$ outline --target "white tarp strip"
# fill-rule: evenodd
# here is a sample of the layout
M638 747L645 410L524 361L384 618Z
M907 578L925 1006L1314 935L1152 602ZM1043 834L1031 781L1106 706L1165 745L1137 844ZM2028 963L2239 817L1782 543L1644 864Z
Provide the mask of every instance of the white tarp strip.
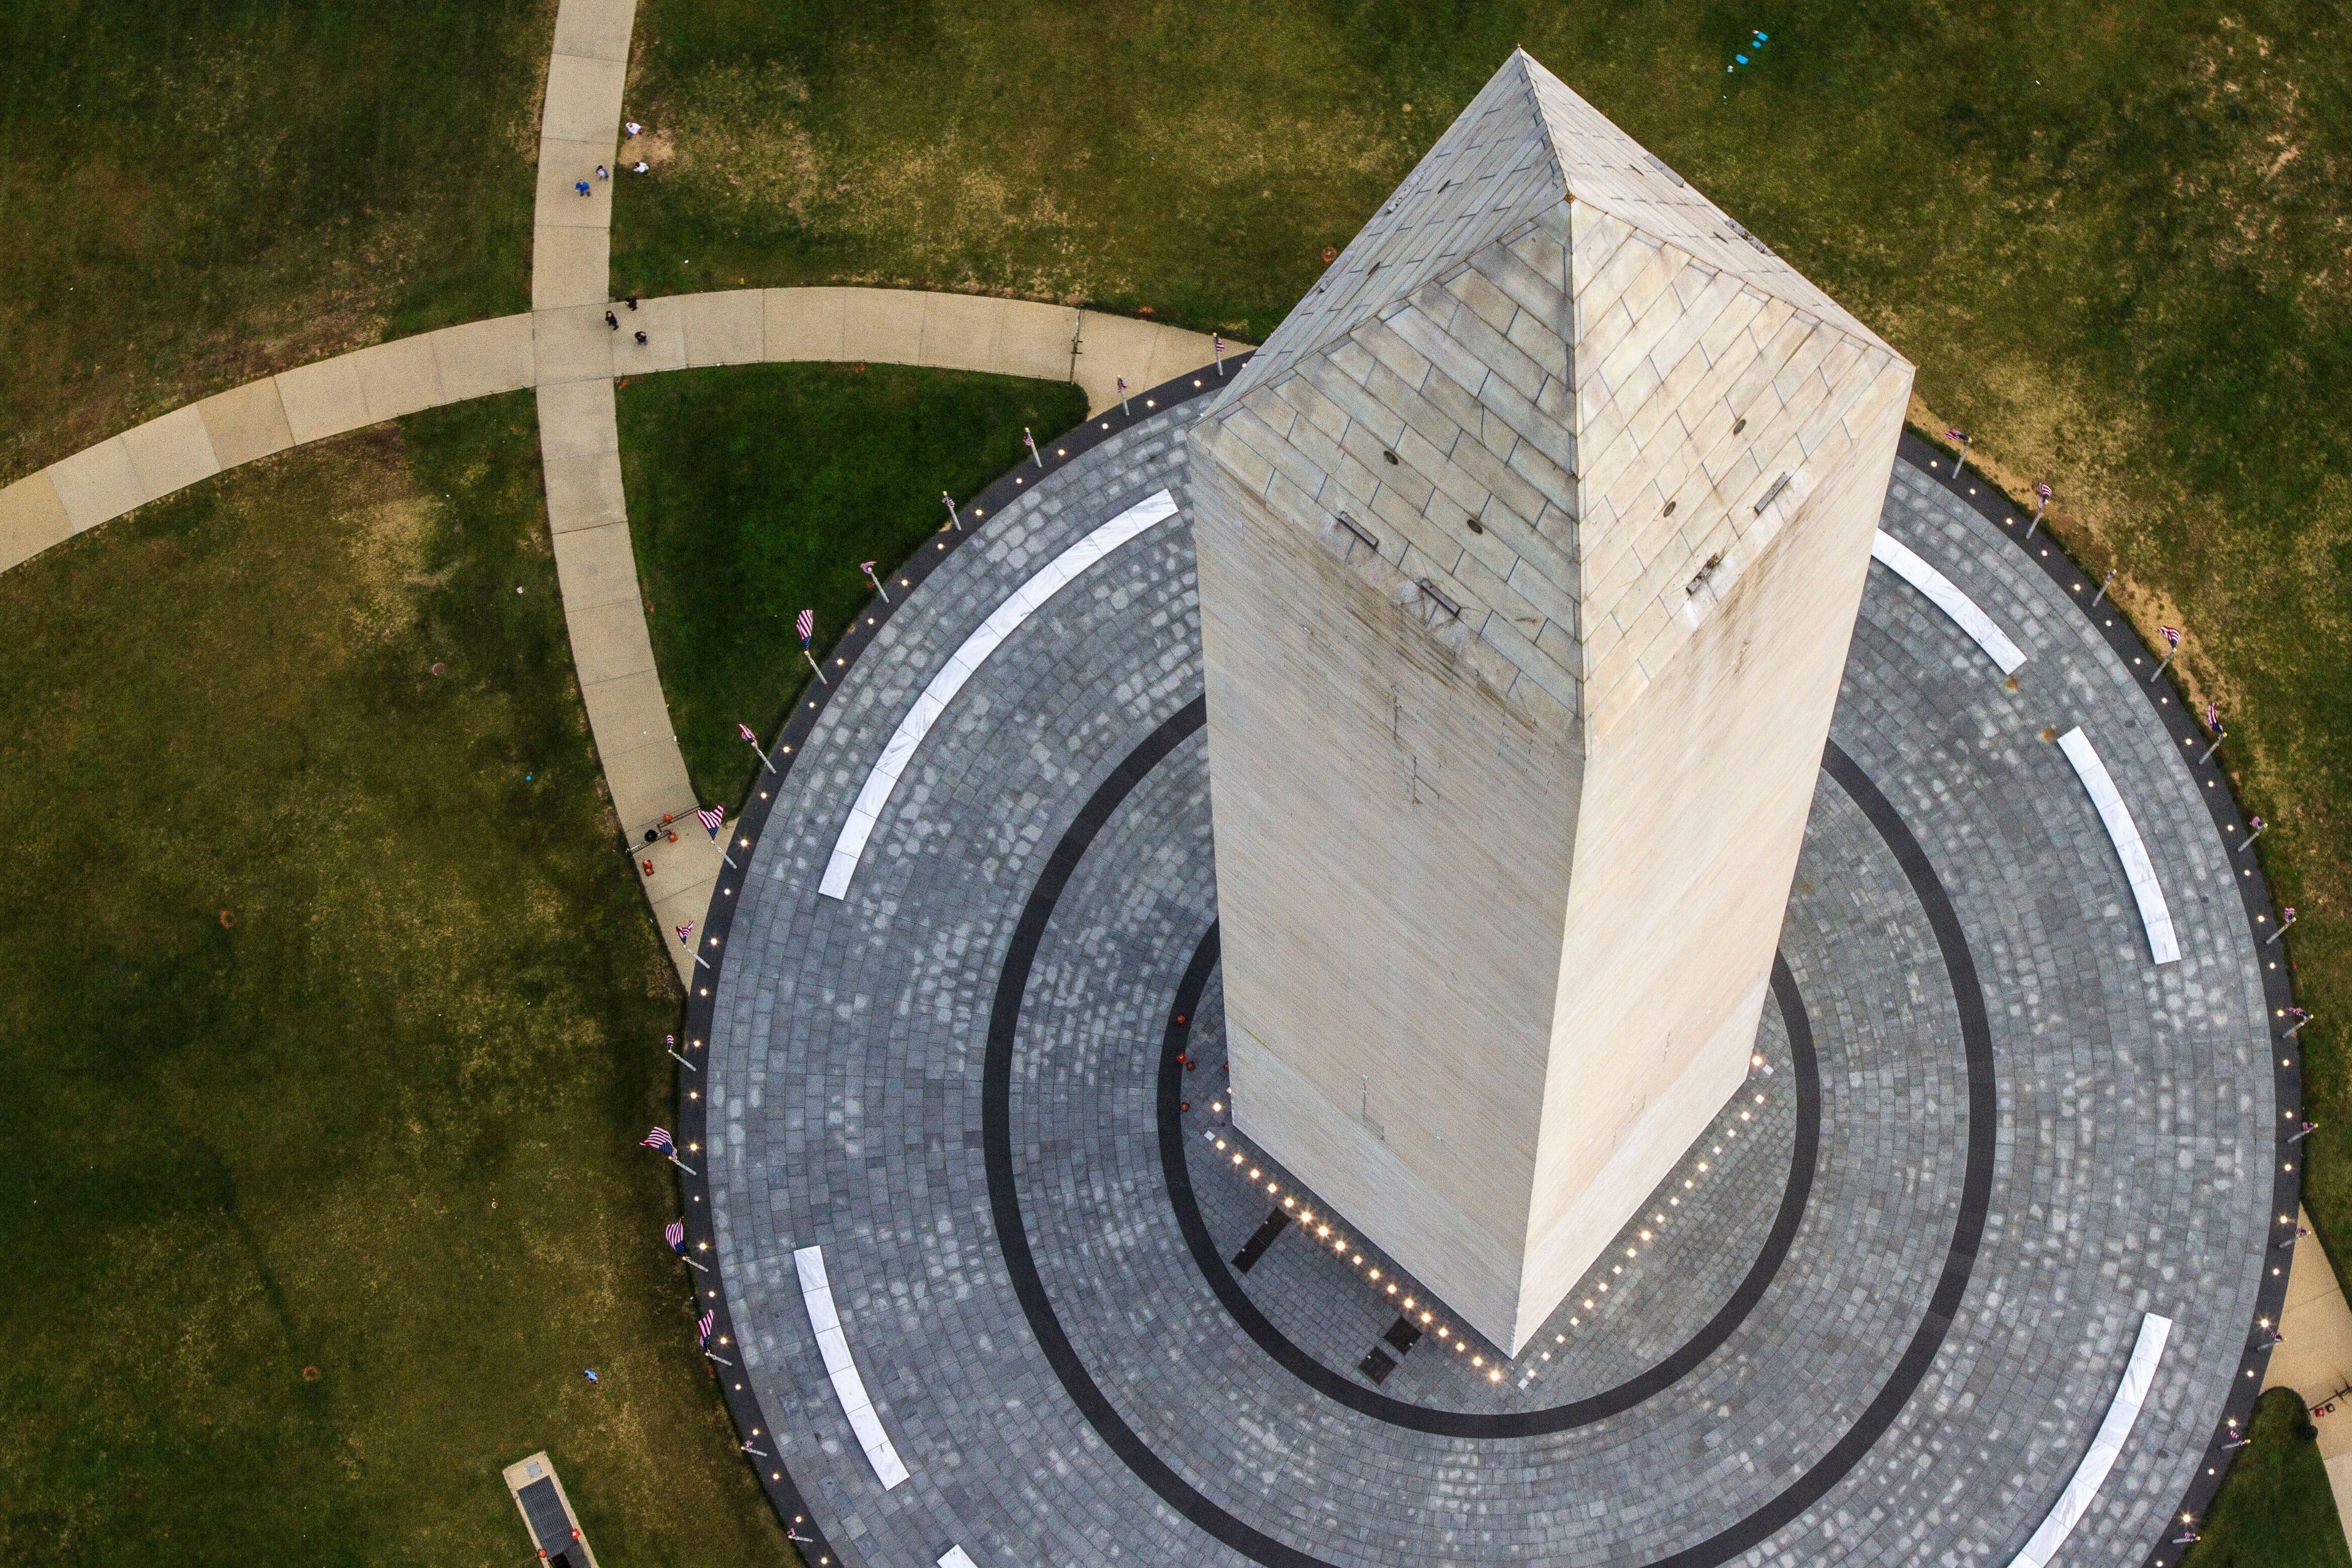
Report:
M2114 1400L2089 1448L2051 1510L2009 1568L2046 1568L2087 1510L2121 1451L2148 1394L2153 1377L2172 1325L2171 1320L2150 1313L2144 1315L2137 1341Z
M1936 568L1899 541L1882 531L1874 535L1872 557L1890 568L1958 624L1986 653L2004 675L2013 674L2026 660L2026 655L1976 603Z
M977 1568L977 1564L960 1545L951 1545L947 1552L937 1560L937 1568Z
M1056 593L1120 545L1179 510L1171 494L1164 489L1098 527L1063 552L1014 592L960 646L918 697L885 746L856 796L830 856L819 888L823 896L844 900L866 845L901 775L928 732L963 686L1003 642Z
M849 1350L834 1301L820 1247L811 1247L795 1250L793 1261L814 1335L830 1380L861 1447L887 1491L908 1479L908 1475L875 1412Z
M2081 727L2076 727L2059 738L2059 745L2079 776L2101 818L2119 857L2146 931L2154 961L2158 965L2178 961L2180 955L2175 929L2150 858L2131 816L2105 765Z

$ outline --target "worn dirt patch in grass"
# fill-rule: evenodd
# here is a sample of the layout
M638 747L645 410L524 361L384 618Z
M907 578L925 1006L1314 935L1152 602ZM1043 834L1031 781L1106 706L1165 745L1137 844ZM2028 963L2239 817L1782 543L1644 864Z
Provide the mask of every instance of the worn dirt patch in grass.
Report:
M0 1559L37 1565L115 1562L126 1540L150 1563L486 1563L529 1550L498 1468L547 1446L601 1554L638 1563L790 1561L692 1348L686 1279L658 1236L678 1202L667 1169L635 1146L675 1093L659 1038L677 1020L677 985L609 832L549 560L530 398L467 404L258 462L81 537L0 579L0 794L37 803L0 874Z

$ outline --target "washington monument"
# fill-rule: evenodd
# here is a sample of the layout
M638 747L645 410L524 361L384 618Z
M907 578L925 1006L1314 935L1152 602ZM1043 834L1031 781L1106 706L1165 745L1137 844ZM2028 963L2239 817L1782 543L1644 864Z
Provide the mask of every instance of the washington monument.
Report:
M1522 51L1503 65L1191 435L1223 970L1235 1123L1496 1343L1515 1354L1743 1082L1914 371L1891 348Z

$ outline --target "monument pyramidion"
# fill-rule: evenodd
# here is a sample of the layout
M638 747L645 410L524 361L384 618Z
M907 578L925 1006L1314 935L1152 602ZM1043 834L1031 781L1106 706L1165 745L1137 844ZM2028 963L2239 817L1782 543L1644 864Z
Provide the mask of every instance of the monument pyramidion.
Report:
M1744 1080L1914 370L1891 348L1523 51L1505 63L1190 433L1206 676L1211 784L1234 1123L1495 1343L1516 1353Z

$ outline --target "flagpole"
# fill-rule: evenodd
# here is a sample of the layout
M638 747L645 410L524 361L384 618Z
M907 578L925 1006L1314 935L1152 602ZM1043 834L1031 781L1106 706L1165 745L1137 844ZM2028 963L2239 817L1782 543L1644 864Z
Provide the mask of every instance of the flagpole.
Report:
M759 758L766 771L774 772L774 766L764 750L757 743L756 737L747 742Z
M2170 648L2151 676L2149 683L2154 685L2177 655L2178 646Z
M686 1058L673 1050L666 1047L666 1052L689 1070L698 1072L698 1068Z
M885 604L890 603L887 592L879 582L873 570L873 563L861 563L861 571L867 576Z
M708 1359L719 1364L732 1366L733 1363L705 1349L703 1352Z
M952 526L961 532L961 527L960 514L950 494L943 490L941 498L949 510Z
M2198 763L2201 765L2210 760L2224 737L2217 733L2213 740L2200 755Z
M2312 1021L2312 1016L2306 1015L2299 1019L2279 1037L2283 1039L2294 1038L2305 1025Z
M2264 945L2274 944L2283 937L2286 930L2291 928L2295 920L2291 916L2279 924L2278 928L2267 938Z
M2252 827L2248 836L2233 853L2242 853L2267 829L2268 824L2257 816L2252 820Z
M690 1176L698 1176L698 1173L687 1166L673 1154L666 1156L671 1163Z
M2101 585L2090 605L2095 608L2102 602L2116 573L2116 569L2109 569L2105 574Z
M820 683L829 685L809 648L804 644L803 652L804 658L810 665Z
M709 1272L707 1267L700 1264L690 1257L681 1253L679 1255L681 1259L698 1271Z

